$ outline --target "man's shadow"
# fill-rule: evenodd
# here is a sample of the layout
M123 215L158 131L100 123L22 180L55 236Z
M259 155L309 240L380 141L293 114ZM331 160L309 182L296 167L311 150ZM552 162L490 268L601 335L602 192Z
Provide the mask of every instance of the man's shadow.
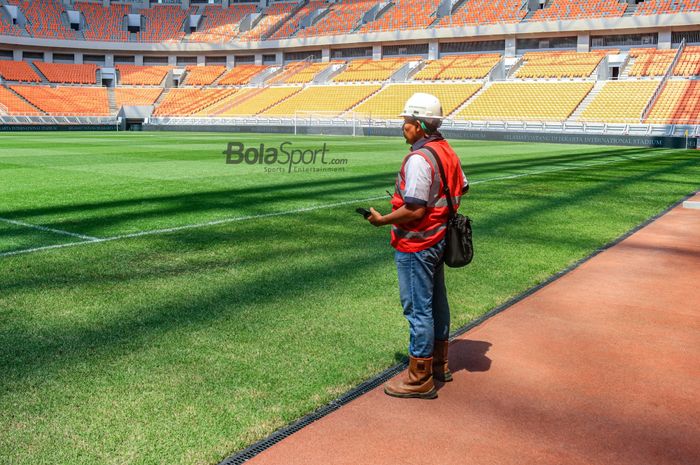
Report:
M448 354L448 365L451 372L455 374L463 370L470 372L484 372L489 370L491 366L491 359L486 356L492 344L490 342L460 339L456 339L450 343ZM440 387L443 383L437 382Z

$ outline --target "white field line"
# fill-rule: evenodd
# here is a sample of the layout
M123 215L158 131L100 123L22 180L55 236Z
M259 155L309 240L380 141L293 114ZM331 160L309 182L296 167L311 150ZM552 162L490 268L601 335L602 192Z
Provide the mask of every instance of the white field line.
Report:
M88 244L99 243L131 238L170 233L190 229L206 227L229 223L296 214L375 200L386 199L387 195L383 196L352 200L285 211L263 214L229 218L168 228L143 231L132 233L101 238L85 236L35 225L0 218L1 220L38 229L84 238L84 241L32 248L0 253L0 258L10 256L30 253L53 249L64 248ZM625 158L594 163L573 165L549 170L542 170L491 178L470 182L471 185L538 175L603 165L634 159L651 158L657 154L630 156Z
M0 221L15 225L21 226L29 228L36 229L41 231L48 232L75 237L85 240L90 241L95 241L99 240L98 238L70 232L58 229L51 228L39 225L32 224L24 222L0 217Z

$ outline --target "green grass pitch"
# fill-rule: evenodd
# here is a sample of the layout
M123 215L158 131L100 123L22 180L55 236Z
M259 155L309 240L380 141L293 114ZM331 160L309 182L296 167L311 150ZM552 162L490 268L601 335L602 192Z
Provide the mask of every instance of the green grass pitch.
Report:
M400 307L389 230L371 227L353 211L360 206L388 211L388 196L406 148L401 138L310 137L185 133L37 133L0 135L0 460L12 464L213 464L327 402L406 356L407 328ZM468 268L446 272L455 329L573 263L699 188L700 158L696 152L612 147L453 141L473 186L461 209L474 219L476 257ZM272 147L289 140L295 148L316 149L326 142L329 156L348 160L341 171L265 173L265 165L227 165L223 153L229 141Z

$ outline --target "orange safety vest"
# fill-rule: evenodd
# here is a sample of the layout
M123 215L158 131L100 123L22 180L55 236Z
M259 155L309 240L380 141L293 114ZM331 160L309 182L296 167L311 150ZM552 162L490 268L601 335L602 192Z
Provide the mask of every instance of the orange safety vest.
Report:
M397 251L409 253L424 250L436 244L444 237L449 213L449 209L443 187L439 169L431 152L424 147L428 146L434 150L440 158L443 166L452 198L452 203L456 211L459 206L463 192L463 179L460 161L457 155L445 140L430 141L422 148L409 154L403 161L400 171L397 176L395 192L391 201L394 211L405 205L404 196L406 186L405 179L405 166L409 157L413 155L420 155L430 164L432 175L432 180L425 215L419 220L392 226L391 239L391 244Z

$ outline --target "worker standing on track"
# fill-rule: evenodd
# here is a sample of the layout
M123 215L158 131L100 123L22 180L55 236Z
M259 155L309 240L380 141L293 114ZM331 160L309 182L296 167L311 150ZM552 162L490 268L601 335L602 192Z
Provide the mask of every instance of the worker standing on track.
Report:
M436 96L417 92L407 101L402 115L404 119L403 134L412 151L404 159L397 177L395 192L391 201L394 211L384 216L371 207L368 221L375 226L392 225L391 244L396 250L395 259L398 272L400 298L405 316L409 323L409 365L407 378L393 380L385 385L385 394L397 397L435 398L437 394L433 380L452 381L447 361L450 320L450 313L444 278L445 233L449 212L436 157L441 161L456 210L459 206L462 194L468 190L468 182L462 170L459 158L438 130L443 120L442 106Z

